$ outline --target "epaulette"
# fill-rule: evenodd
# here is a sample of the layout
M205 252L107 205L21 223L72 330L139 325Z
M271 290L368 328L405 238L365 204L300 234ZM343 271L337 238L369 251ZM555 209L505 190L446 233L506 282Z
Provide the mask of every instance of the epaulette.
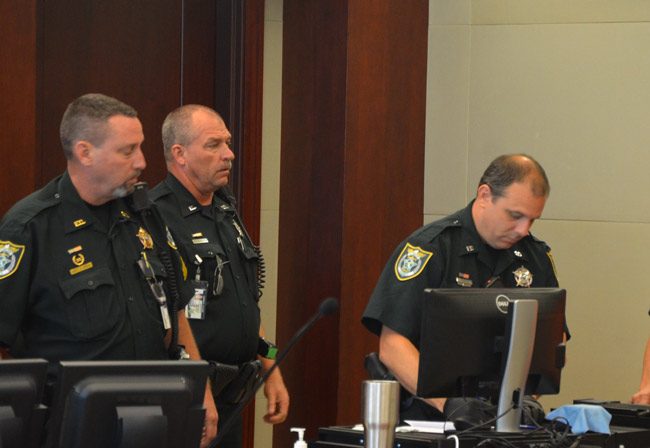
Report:
M428 224L421 228L409 237L410 241L411 239L424 242L430 242L437 238L437 237L448 228L463 227L460 218L460 213L457 212L453 214L441 219Z
M58 193L58 181L60 176L48 183L45 187L32 193L14 204L4 216L3 220L11 220L22 225L26 224L44 211L61 203L61 199Z
M153 188L149 190L148 195L151 201L156 201L162 197L172 194L171 190L165 182L161 182Z
M540 239L536 237L531 233L529 233L529 237L531 238L534 243L542 245L546 248L546 251L550 251L551 249L549 245L543 240Z

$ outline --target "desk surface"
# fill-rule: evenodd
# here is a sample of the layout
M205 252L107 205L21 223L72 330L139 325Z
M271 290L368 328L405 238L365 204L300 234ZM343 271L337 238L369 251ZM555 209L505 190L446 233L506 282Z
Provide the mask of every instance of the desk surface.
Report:
M650 430L643 428L619 427L612 427L612 435L593 433L589 433L579 436L569 434L569 440L574 441L580 436L580 448L593 447L618 448L622 445L626 448L646 448L650 446ZM498 439L505 440L514 447L542 447L552 440L546 432L532 431L514 434L509 434L481 431L463 434L459 436L460 448L473 447L487 439ZM319 428L319 440L310 443L311 448L348 448L364 446L363 432L344 426ZM395 448L452 448L456 446L454 440L447 439L448 435L425 433L411 433L396 433L395 442ZM484 444L485 447L496 446L492 444Z

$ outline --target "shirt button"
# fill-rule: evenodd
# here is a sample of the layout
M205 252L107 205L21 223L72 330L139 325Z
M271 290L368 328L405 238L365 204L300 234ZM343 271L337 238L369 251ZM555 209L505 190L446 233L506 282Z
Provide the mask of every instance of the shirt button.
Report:
M141 329L137 329L136 332L138 335L142 335L142 331Z
M90 286L92 287L94 285L94 281L93 280L89 280L87 283L89 287Z
M242 305L245 309L247 307L247 303L245 302L241 302Z
M235 277L238 281L240 278L240 276L239 275L235 275Z
M130 302L133 302L134 300L134 298L130 296L129 296L127 300Z

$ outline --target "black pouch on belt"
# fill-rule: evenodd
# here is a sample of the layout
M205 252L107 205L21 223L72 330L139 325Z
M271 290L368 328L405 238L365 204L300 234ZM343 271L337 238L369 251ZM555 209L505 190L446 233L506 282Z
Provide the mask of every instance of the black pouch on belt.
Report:
M224 364L212 361L209 363L213 366L212 385L212 389L213 395L218 402L228 404L238 404L250 390L252 390L258 378L258 374L261 369L261 362L258 360L247 362L239 366Z

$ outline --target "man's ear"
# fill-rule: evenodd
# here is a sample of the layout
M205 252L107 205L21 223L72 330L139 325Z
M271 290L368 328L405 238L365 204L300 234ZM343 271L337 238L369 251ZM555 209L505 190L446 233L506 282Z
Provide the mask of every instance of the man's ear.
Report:
M73 158L75 159L84 166L92 165L93 161L93 148L92 144L87 141L80 140L76 142L73 148Z
M485 204L491 201L492 201L492 192L491 187L487 184L482 184L478 187L477 192L476 200L481 204Z
M181 166L185 166L187 162L185 156L186 152L186 148L183 146L179 144L174 144L171 148L171 154L173 159L177 164Z

